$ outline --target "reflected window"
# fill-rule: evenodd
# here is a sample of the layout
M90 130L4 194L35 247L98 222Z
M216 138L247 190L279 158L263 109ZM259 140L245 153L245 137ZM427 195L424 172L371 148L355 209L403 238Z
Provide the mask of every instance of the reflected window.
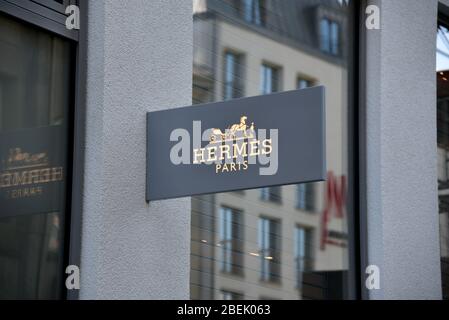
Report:
M265 0L243 0L243 5L244 17L247 22L252 23L256 25L263 26L265 25L265 5L264 7Z
M243 258L242 249L243 235L242 218L242 214L239 210L223 207L220 210L220 240L219 244L221 251L221 271L223 272L239 274L242 270L241 267Z
M225 55L225 76L224 91L224 95L223 99L228 100L236 98L243 96L242 77L241 71L242 69L242 56L238 54L227 52Z
M280 280L280 266L279 262L280 254L280 222L276 220L267 218L260 218L259 223L259 247L260 269L260 279L263 281L267 281L276 282Z
M296 227L295 232L295 243L294 252L296 271L296 282L297 288L302 288L303 278L303 272L309 271L313 269L312 250L312 230L302 227Z
M271 93L276 92L279 90L279 68L275 67L265 64L263 64L261 68L261 94L267 94Z
M312 212L316 211L315 210L315 188L314 184L308 183L306 184L301 184L297 186L297 208L301 210Z
M273 202L277 203L281 203L282 198L281 197L281 187L277 186L275 187L269 187L261 188L260 191L260 196L261 200Z
M337 56L341 53L339 51L340 45L340 26L338 23L327 18L323 18L320 22L320 47L323 52Z
M327 19L322 19L320 22L320 47L323 52L329 53L330 51L330 21Z
M332 22L330 26L331 43L330 48L331 46L331 54L335 55L336 56L340 54L339 52L340 40L339 42L340 37L339 35L340 31L340 27L338 23L336 22Z
M305 89L313 86L313 81L305 79L301 77L299 77L297 81L297 89Z
M239 293L234 292L232 291L222 290L221 293L221 300L243 300L243 295Z

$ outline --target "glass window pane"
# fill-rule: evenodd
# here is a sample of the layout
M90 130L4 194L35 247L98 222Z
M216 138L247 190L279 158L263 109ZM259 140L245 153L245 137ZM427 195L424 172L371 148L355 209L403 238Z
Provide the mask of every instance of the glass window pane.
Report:
M298 81L297 88L300 89L304 89L312 86L312 85L311 81L299 78Z
M244 12L245 20L248 22L252 22L253 20L253 8L255 0L244 0Z
M336 22L332 22L331 25L331 31L330 29L331 37L331 53L334 55L338 55L339 53L339 26Z
M324 52L330 52L330 24L329 20L324 18L324 19L321 20L320 25L320 35L321 39L320 40L321 46L321 50Z
M68 146L71 93L71 46L69 42L41 30L0 15L0 168L1 182L9 175L20 176L21 180L6 184L2 182L0 189L0 299L53 299L61 297L63 285L63 269L66 196L66 174L68 167Z
M224 100L227 100L236 98L241 97L243 91L242 80L243 75L241 73L243 61L243 57L239 54L228 52L225 55L225 60L224 73L225 71L224 80Z
M328 178L326 182L273 187L192 197L192 246L191 261L193 267L191 273L191 299L221 299L224 291L238 293L245 299L307 299L346 298L349 259L348 252L348 217L351 213L347 211L348 192L346 183L349 172L348 163L350 142L348 138L350 93L356 90L350 81L353 62L341 52L352 52L351 43L352 11L353 1L324 0L270 1L240 1L217 0L206 2L206 10L214 15L194 14L194 29L193 94L195 103L219 101L230 96L229 75L234 72L233 82L241 81L236 87L245 89L241 96L247 97L305 88L318 84L326 86L326 117ZM222 255L220 216L221 208L232 208L232 257ZM240 272L222 272L221 265L229 259L239 267ZM228 53L234 54L234 64L240 68L227 68ZM257 6L259 6L262 26L255 24ZM207 94L199 94L198 87L207 88ZM198 243L197 239L209 239L208 243ZM339 23L332 27L328 17ZM206 64L208 68L207 79L203 74ZM323 47L328 54L323 55ZM322 286L316 286L317 280Z

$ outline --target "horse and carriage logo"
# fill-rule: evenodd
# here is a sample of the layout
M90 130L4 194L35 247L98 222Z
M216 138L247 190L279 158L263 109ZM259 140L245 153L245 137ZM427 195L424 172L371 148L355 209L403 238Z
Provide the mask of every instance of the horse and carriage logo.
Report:
M221 129L213 128L211 133L210 140L211 143L222 143L228 141L235 141L247 139L251 139L255 138L255 126L253 121L249 127L247 124L247 116L242 116L240 119L240 123L231 125L226 129L222 133Z

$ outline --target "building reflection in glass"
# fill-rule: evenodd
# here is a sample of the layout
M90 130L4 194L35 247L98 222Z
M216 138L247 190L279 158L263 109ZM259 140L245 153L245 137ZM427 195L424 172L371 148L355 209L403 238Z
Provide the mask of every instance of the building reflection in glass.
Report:
M192 197L191 256L191 299L340 299L345 297L348 262L347 176L348 172L348 100L350 60L350 1L316 0L194 0L193 5L194 28L193 103L203 103L305 88L316 85L325 85L327 92L327 163L329 172L327 182L268 188Z
M46 128L59 128L62 135L59 140L52 137L48 139L54 153L59 155L62 160L62 164L66 169L68 160L68 145L71 98L70 90L72 73L70 60L72 56L70 42L30 25L21 23L4 15L0 15L0 136L7 135L14 141L21 141L15 135L20 136L26 130L35 132L29 144L35 144L44 139L37 133ZM33 187L37 190L45 190L41 183L14 189L17 196L18 208L27 208L26 214L19 211L5 213L5 209L0 202L0 299L60 299L63 294L65 215L66 202L64 182L56 194L47 191L41 198L50 199L61 211L42 212L39 207L21 204L24 198L34 194L28 191ZM0 161L8 161L8 153L0 150ZM0 201L6 198L5 188L0 188ZM41 194L37 192L33 195L38 198Z

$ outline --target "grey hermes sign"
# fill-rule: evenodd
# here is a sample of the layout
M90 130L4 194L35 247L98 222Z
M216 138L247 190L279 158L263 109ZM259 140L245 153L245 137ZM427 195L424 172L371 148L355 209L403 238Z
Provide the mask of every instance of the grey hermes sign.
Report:
M325 115L324 86L235 100L147 113L147 181L146 200L149 201L204 194L326 180L325 149Z

